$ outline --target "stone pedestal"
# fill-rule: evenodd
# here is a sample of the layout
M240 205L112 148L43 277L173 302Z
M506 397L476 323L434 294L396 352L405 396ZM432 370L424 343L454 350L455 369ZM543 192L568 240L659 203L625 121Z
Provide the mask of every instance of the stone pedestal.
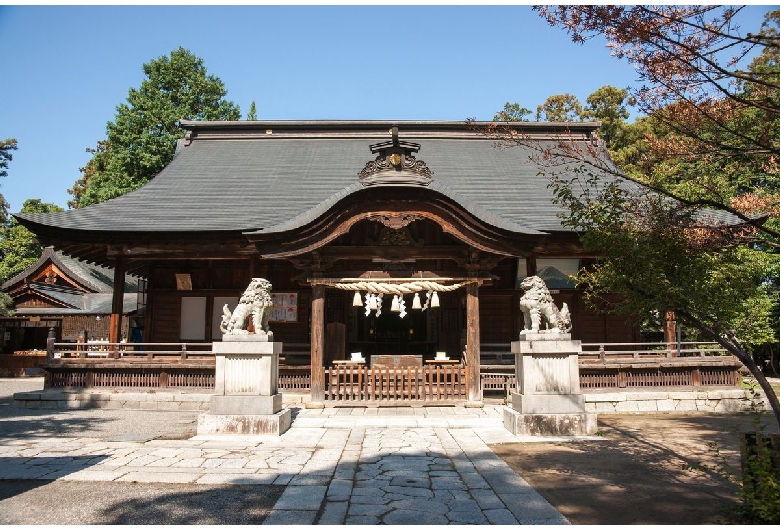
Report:
M266 336L250 335L225 335L222 342L212 343L216 360L215 393L211 398L209 412L198 417L197 434L239 434L243 435L282 434L291 426L291 409L282 409L282 395L277 391L279 356L282 350L282 342L268 342Z
M511 351L515 354L518 391L511 395L512 401L511 406L504 409L504 426L515 435L585 435L596 433L596 414L586 412L584 397L580 390L578 356L581 351L581 341L572 341L569 333L522 332L519 341L511 342Z

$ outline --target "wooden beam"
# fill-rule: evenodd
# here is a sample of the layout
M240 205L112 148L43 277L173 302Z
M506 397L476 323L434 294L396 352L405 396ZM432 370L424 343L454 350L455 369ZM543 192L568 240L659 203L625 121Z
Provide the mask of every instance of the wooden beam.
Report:
M368 246L344 246L328 245L317 250L320 257L325 260L369 260L376 259L380 260L397 261L412 259L420 259L429 260L438 259L442 260L464 258L468 257L468 247L460 245L418 246L380 246L376 245Z
M160 243L144 245L107 245L106 256L111 257L120 256L129 259L146 259L150 258L159 259L235 259L239 257L244 258L258 254L253 245L241 243L187 244Z

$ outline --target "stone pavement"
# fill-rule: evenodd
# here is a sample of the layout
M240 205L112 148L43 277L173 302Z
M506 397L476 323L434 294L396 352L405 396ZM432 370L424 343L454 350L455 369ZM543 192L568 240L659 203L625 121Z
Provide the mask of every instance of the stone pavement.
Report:
M570 524L563 516L489 448L488 444L523 441L522 437L511 435L503 426L503 406L488 405L480 409L453 407L397 408L341 408L309 409L293 406L293 427L281 436L198 436L182 440L164 440L126 434L105 437L69 436L0 437L0 479L29 479L75 481L202 484L270 484L286 486L264 524Z

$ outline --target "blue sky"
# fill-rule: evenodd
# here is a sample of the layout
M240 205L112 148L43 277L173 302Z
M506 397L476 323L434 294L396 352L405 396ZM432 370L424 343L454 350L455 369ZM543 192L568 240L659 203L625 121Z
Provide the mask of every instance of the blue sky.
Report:
M164 6L0 6L0 49L4 50L0 88L0 139L15 137L19 143L6 177L0 180L0 191L16 213L27 198L37 198L66 207L70 188L91 156L85 150L105 138L106 122L114 120L116 106L126 100L128 89L138 87L144 79L142 65L181 46L203 59L208 72L221 78L228 90L227 98L240 105L243 117L254 99L260 119L338 119L461 120L471 117L487 121L509 101L534 109L550 95L569 92L582 100L602 85L636 86L636 73L627 63L611 58L602 41L591 41L583 46L573 44L562 30L550 27L528 6L393 6ZM752 6L744 31L756 31L768 6Z

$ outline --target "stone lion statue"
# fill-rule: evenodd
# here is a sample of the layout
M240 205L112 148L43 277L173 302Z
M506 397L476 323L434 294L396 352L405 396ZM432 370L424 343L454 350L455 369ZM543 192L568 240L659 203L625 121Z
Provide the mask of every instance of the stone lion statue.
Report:
M545 331L541 329L542 323L546 323L546 332L569 333L572 327L569 309L564 302L560 311L556 306L545 283L539 276L532 276L524 279L520 285L524 292L520 300L519 305L524 317L524 331L536 332Z
M270 294L272 284L264 278L253 278L241 297L232 315L226 303L223 308L223 315L220 328L224 335L244 335L250 333L247 328L251 317L256 335L270 335L268 321L273 304Z

